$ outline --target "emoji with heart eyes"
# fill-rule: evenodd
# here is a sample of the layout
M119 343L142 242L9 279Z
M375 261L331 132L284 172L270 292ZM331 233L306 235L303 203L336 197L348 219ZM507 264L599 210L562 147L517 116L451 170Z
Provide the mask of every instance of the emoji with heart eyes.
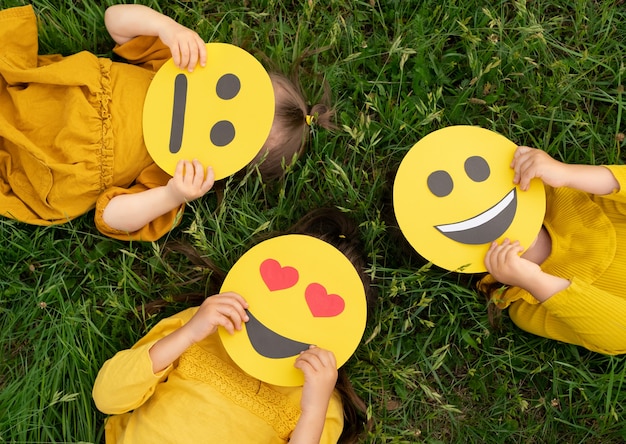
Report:
M283 386L298 386L304 384L303 373L293 365L299 353L313 344L334 352L338 367L344 364L354 352L362 337L366 322L366 298L363 283L351 262L335 247L315 237L296 234L281 236L264 241L246 252L235 264L229 272L221 288L222 292L231 291L242 295L249 305L247 312L250 320L232 336L221 326L218 331L223 344L229 355L240 368L254 377L268 383Z
M510 166L516 148L515 144L499 134L479 127L467 126L452 126L430 133L413 146L405 156L396 174L393 193L394 211L401 231L413 248L422 256L436 265L451 271L471 273L486 271L483 260L491 242L506 239L517 240L526 248L530 247L539 232L545 213L545 192L542 180L533 179L528 191L521 191L513 182L514 173Z
M205 67L197 66L192 73L178 69L171 59L160 68L151 82L144 102L143 119L143 131L145 144L152 158L161 169L173 176L177 161L198 159L205 167L212 166L217 180L227 177L249 164L261 149L269 134L273 122L275 101L271 80L266 70L252 55L237 46L221 43L208 43L207 47L207 63Z

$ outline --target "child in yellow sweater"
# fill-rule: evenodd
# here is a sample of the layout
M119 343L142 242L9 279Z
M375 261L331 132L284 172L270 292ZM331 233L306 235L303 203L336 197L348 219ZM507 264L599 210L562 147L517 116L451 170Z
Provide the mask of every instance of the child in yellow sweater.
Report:
M105 12L105 25L117 44L114 52L131 63L117 63L84 51L67 57L56 55L38 56L37 21L31 5L0 11L0 215L28 223L46 225L62 223L84 214L95 207L95 223L100 232L115 238L151 241L160 238L175 225L185 204L206 194L214 184L212 170L191 159L181 161L173 177L162 171L149 156L143 140L141 118L144 99L154 72L171 57L179 68L190 70L207 63L205 46L198 34L150 8L140 5L114 5ZM309 132L306 114L317 115L317 125L330 126L330 110L323 105L316 105L309 111L300 91L282 75L271 75L276 102L274 121L268 138L254 161L264 176L270 178L281 174L282 166L302 151Z
M355 393L343 369L338 370L334 354L330 351L312 346L300 354L293 365L304 374L304 385L287 387L267 383L247 374L230 358L216 329L222 325L230 334L242 329L242 324L249 321L247 301L237 293L227 292L204 299L199 306L185 310L160 322L130 349L121 351L104 363L94 384L93 395L97 408L110 415L105 427L107 443L161 442L202 443L320 443L353 442L364 429L365 404ZM347 257L356 269L364 286L367 299L372 303L375 295L365 272L365 262L361 253L356 226L339 211L318 210L311 213L291 230L291 234L305 234L316 237L332 245ZM223 272L205 260L206 265L212 270L211 278L218 281ZM193 253L194 263L200 263L201 258ZM219 289L221 282L213 282Z
M526 191L532 178L540 178L546 186L547 208L542 228L535 242L520 256L526 246L520 245L518 241L506 239L501 244L493 243L485 256L485 264L489 274L478 284L499 310L508 307L511 319L522 329L544 337L578 345L605 354L626 354L626 198L626 166L600 166L564 164L552 158L543 151L527 147L517 147L511 166L515 171L514 182ZM510 286L503 290L498 283Z

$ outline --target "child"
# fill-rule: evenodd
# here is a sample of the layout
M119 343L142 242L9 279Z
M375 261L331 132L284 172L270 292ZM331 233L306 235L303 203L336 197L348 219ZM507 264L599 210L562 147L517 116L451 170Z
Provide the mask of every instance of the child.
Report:
M140 5L116 5L106 9L105 26L118 45L113 51L133 64L119 63L84 52L65 57L56 55L38 56L37 23L32 7L26 6L0 11L0 214L31 224L46 225L62 223L82 215L95 207L95 224L102 233L118 239L155 240L167 233L177 222L186 202L199 198L213 187L213 171L191 159L180 162L173 178L166 174L151 160L143 141L141 119L144 98L154 72L171 57L179 68L190 70L207 63L204 42L196 33L148 7ZM309 111L299 90L283 76L271 74L276 103L273 125L267 140L254 161L265 179L282 174L282 166L302 152L309 131L307 120L314 116L318 125L330 128L331 111L323 105L316 105Z
M485 264L489 274L478 284L499 310L508 307L511 319L522 329L541 336L583 346L590 350L612 355L626 353L626 262L626 190L626 166L567 165L553 159L543 151L527 147L517 147L511 166L514 170L514 181L522 191L527 190L531 179L538 178L546 184L547 209L542 228L535 242L519 257L524 248L518 241L505 240L499 246L495 241L486 254ZM509 287L502 291L498 282Z
M301 354L294 365L304 373L304 387L279 387L262 382L241 371L227 354L216 331L219 324L232 333L248 320L246 301L236 293L223 293L205 299L200 306L186 310L162 321L129 350L122 351L106 362L98 374L93 391L94 402L101 411L114 415L108 418L105 429L107 443L156 441L161 442L194 442L335 443L341 437L341 442L352 442L363 429L359 416L365 415L365 405L354 392L342 369L337 372L333 352L313 347ZM361 276L369 301L375 295L364 272L365 263L358 247L356 227L341 212L320 210L309 214L290 232L312 235L332 244L351 260ZM208 264L213 270L212 277L224 275L214 265ZM196 254L191 260L199 264Z

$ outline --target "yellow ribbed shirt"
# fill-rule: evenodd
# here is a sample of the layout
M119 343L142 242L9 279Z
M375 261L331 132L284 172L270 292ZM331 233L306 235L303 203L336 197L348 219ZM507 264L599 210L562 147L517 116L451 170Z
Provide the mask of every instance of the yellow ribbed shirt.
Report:
M620 184L620 189L606 196L597 196L566 188L556 188L546 187L547 207L544 224L552 239L552 252L540 267L544 272L570 280L570 286L541 303L526 291L516 287L509 288L498 302L500 308L509 307L510 318L522 329L540 336L582 346L590 350L612 355L626 353L626 166L607 166Z

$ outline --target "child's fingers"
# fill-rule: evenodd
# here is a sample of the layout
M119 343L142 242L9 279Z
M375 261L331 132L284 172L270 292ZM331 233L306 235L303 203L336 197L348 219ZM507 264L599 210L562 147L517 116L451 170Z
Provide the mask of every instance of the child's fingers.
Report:
M185 40L183 40L178 43L178 50L180 54L179 63L177 66L181 69L185 69L189 67L190 54L191 52L189 48L189 43Z
M530 180L534 177L534 170L530 169L534 166L533 153L534 149L526 146L519 146L515 151L513 160L511 164L511 168L514 169L514 175L513 182L519 186L524 191L528 189ZM533 177L529 177L531 174Z
M305 351L300 354L296 361L301 363L301 365L309 365L313 370L319 371L325 368L329 368L336 369L336 360L334 354L327 350L319 348L313 345L311 345L308 350Z
M236 330L240 330L240 324L238 329L237 325L232 319L225 315L221 313L220 312L214 322L216 326L217 325L221 326L226 329L229 334L234 334Z
M184 169L184 173L183 177L184 181L186 184L191 183L193 183L193 179L195 175L195 168L192 162L191 162L187 160L183 160Z
M192 185L196 188L200 188L205 179L204 168L200 161L195 158L192 162L193 168L193 176Z
M248 309L248 304L246 300L240 295L238 293L232 292L224 292L219 295L219 296L226 297L230 298L238 302L244 309Z
M237 324L238 328L237 329L241 329L241 324L249 320L248 316L243 305L238 301L231 299L226 299L224 304L222 307L222 313L226 315L233 321Z
M172 59L174 63L175 66L180 67L180 59L181 61L180 54L178 48L174 48L170 47L170 51L172 55Z
M214 169L210 166L206 168L206 173L204 176L204 180L201 186L201 190L204 195L207 192L213 187L215 179Z
M198 43L198 52L199 56L198 59L200 66L205 67L206 65L207 58L206 45L204 41L198 36L197 39L199 40Z
M178 161L175 168L174 177L177 177L182 178L183 176L184 171L185 167L185 161L182 159Z
M509 262L511 258L515 259L512 255L518 256L523 250L523 248L517 240L512 242L507 238L499 245L496 240L491 244L485 256L484 261L486 268L491 271L492 270L503 267Z

